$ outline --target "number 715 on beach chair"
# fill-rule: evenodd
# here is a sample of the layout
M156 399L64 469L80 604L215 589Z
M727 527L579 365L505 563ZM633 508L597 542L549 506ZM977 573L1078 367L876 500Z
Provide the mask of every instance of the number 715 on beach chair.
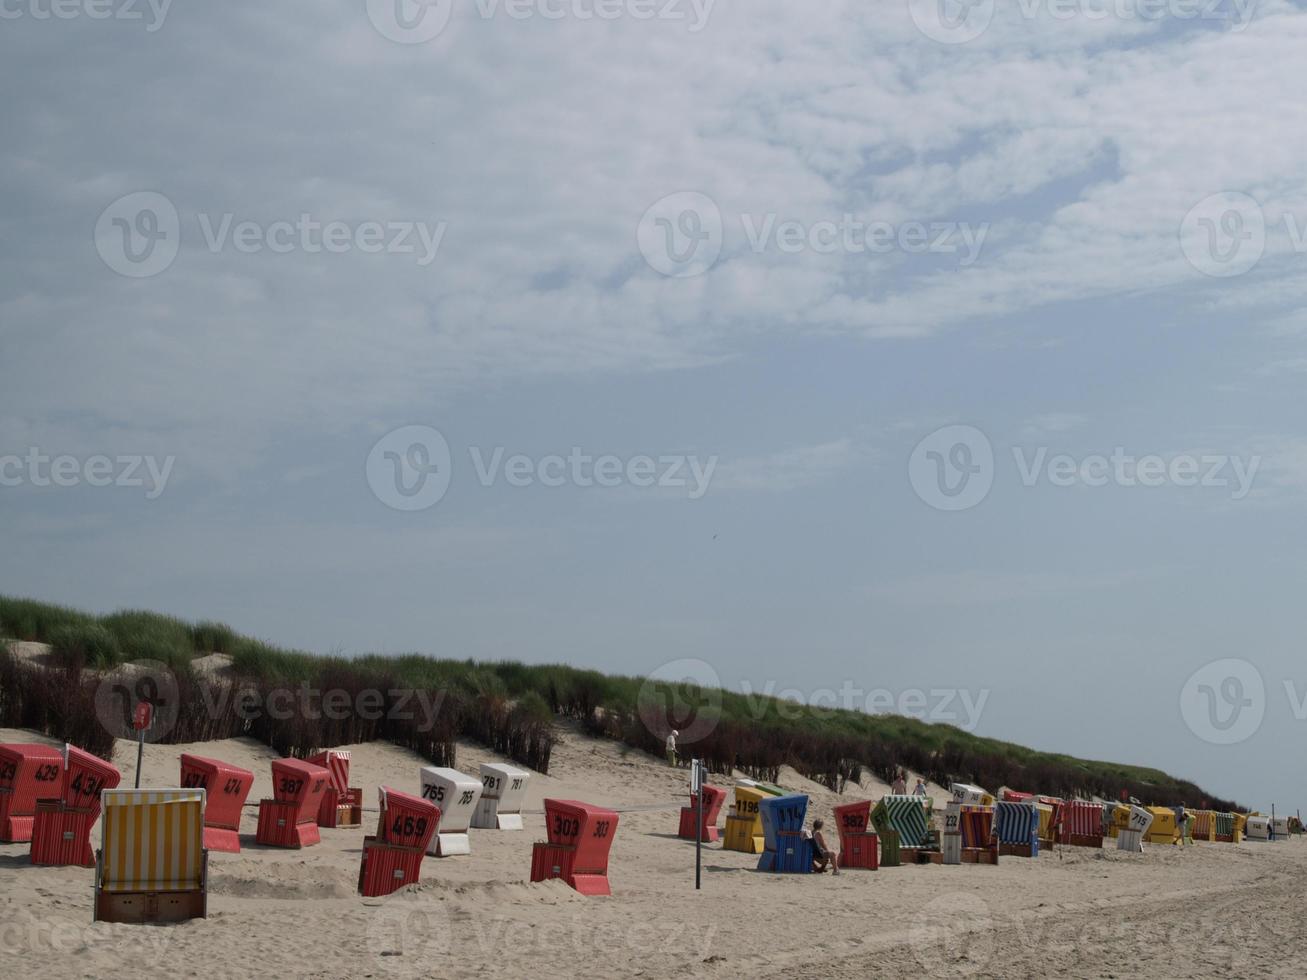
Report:
M203 843L206 794L203 788L103 791L102 845L97 854L94 899L94 921L141 923L168 922L207 917L207 872L208 852Z

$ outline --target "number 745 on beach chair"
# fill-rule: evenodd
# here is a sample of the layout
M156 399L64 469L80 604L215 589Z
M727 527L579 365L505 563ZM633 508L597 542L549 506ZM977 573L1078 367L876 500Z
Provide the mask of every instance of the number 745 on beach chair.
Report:
M207 849L203 846L205 789L104 790L102 798L103 806L102 846L97 853L94 901L94 921L142 923L179 921L207 917Z

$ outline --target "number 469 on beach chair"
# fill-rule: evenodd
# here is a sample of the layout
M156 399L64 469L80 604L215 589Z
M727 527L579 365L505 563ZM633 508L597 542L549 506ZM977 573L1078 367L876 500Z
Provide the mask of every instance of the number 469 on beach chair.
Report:
M97 853L94 898L94 921L139 923L170 922L207 917L207 850L203 845L203 825L206 797L204 788L103 791L102 845Z

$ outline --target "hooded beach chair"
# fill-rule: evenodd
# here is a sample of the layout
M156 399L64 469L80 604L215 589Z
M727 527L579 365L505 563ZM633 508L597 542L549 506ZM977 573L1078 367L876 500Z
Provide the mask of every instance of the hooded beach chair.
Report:
M97 851L94 899L94 920L109 922L171 922L207 917L207 849L203 846L205 790L201 788L137 790L105 790L103 796L102 847Z
M483 793L474 813L471 826L478 829L494 829L508 831L523 831L522 810L531 773L506 764L493 764L483 763L481 767Z
M420 880L422 860L442 818L440 808L428 800L385 787L379 787L380 813L377 835L365 837L358 886L360 894L366 897L384 896Z
M677 835L682 839L695 840L697 831L701 842L712 843L718 841L718 831L717 824L720 811L726 798L726 790L705 783L703 788L704 804L701 824L698 803L698 794L690 793L690 806L681 808Z
M288 848L301 848L318 844L321 839L318 827L318 818L322 798L330 782L329 770L298 759L288 758L275 760L271 764L274 798L260 800L256 833L257 842L264 845Z
M428 854L440 857L471 854L469 829L483 792L483 784L477 778L447 767L423 767L420 771L421 795L440 809L439 825L428 846Z
M216 760L190 754L183 754L180 759L181 783L184 788L201 788L206 790L206 804L204 816L204 846L210 850L231 853L240 853L239 828L244 805L253 785L255 775L246 769Z
M94 825L101 815L101 792L117 788L121 778L119 771L110 763L71 745L64 746L59 798L37 800L31 839L30 861L35 865L58 866L76 865L93 868L95 860L90 838Z
M761 801L771 797L750 780L739 780L734 789L735 803L725 822L723 848L750 854L762 853L764 846L764 837L760 809Z
M532 852L531 881L537 882L560 878L580 894L590 896L608 896L612 894L608 876L609 856L620 818L615 811L577 801L546 799L544 803L547 841L534 843Z
M349 786L351 755L348 750L326 750L307 759L312 764L327 769L330 774L330 780L320 802L317 821L319 826L329 828L362 826L362 790Z
M63 756L59 750L49 746L30 744L0 744L0 843L25 843L31 840L37 802L43 800L59 800L61 796L61 779L63 772Z

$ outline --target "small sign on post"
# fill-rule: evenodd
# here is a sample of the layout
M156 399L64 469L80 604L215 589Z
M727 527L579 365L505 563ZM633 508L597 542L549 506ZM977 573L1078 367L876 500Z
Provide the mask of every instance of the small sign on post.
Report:
M152 725L153 707L149 702L142 701L137 703L133 717L133 727L137 733L138 739L138 755L135 778L135 788L140 788L144 738L145 731Z

